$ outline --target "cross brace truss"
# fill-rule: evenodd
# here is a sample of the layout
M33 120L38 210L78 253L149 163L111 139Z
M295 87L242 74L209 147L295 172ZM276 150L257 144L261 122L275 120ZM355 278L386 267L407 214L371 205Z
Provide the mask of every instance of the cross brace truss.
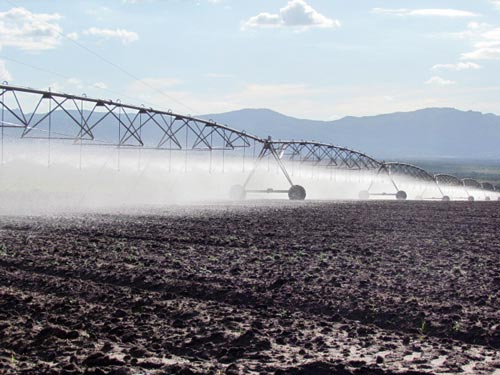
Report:
M0 103L2 136L5 129L15 130L20 138L35 138L68 140L77 144L102 145L124 148L138 147L143 149L197 151L235 151L256 148L260 149L254 165L242 186L245 190L263 159L269 157L275 160L291 188L295 186L287 168L290 164L317 167L329 170L371 171L378 175L387 175L397 193L384 193L378 195L395 195L399 194L398 180L401 176L434 185L443 197L442 185L453 185L488 191L496 191L492 184L483 184L471 179L460 180L452 176L440 175L434 176L419 167L403 163L388 163L380 162L363 153L330 144L306 141L284 141L258 137L211 120L140 106L125 104L118 100L105 100L54 92L14 86L5 83L0 85ZM265 189L266 192L289 192L289 190ZM367 191L371 195L372 182Z

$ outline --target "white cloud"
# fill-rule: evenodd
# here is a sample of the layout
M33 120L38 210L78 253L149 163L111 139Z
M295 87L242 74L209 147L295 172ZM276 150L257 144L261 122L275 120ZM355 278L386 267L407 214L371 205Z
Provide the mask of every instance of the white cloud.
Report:
M113 39L117 39L121 41L125 45L133 42L138 40L139 38L138 34L134 32L123 29L108 29L92 27L82 32L86 35L95 36L106 40Z
M12 77L10 73L7 69L4 61L2 60L0 60L0 81L8 81L12 80Z
M491 4L499 10L500 10L500 0L490 0Z
M82 85L82 81L80 79L76 78L69 78L68 80L67 78L67 82L72 85L80 86Z
M441 9L437 8L421 9L406 9L404 8L400 9L372 8L372 13L389 15L402 16L427 16L450 17L454 18L458 17L462 18L467 17L477 17L481 15L468 11L453 9Z
M476 70L481 68L482 67L478 64L471 62L459 62L455 64L437 64L432 67L432 70L437 70L441 69L457 71L470 70Z
M86 89L87 86L81 79L73 77L71 77L61 82L56 82L56 84L59 88L71 91L74 91L75 89L82 90Z
M108 87L105 83L101 82L97 82L92 85L95 87L101 89L107 89Z
M467 24L467 28L471 30L480 30L486 28L490 28L488 27L492 26L486 23L480 23L476 21L472 21Z
M444 79L438 76L433 76L428 81L424 82L429 85L446 86L447 86L455 84L457 83L454 81Z
M209 73L205 75L208 78L223 79L230 78L234 78L234 75L229 74L213 73Z
M69 33L65 36L71 40L78 40L79 36L78 33L74 32L70 33Z
M487 41L477 42L473 45L477 48L487 48L500 47L500 40L496 41Z
M280 9L280 15L283 20L285 25L290 26L307 26L330 27L340 27L340 21L330 19L321 14L309 5L303 0L291 0L285 7Z
M5 12L0 12L0 46L8 46L17 48L28 51L41 51L56 48L60 43L62 29L57 22L63 17L58 14L33 13L23 8L13 8Z
M483 38L492 42L496 43L500 42L500 28L496 28L482 34L482 36Z
M493 27L487 23L481 23L474 21L468 23L466 29L461 32L449 33L445 35L459 39L475 39L480 38L481 34L489 30Z
M303 29L312 27L331 28L336 28L340 27L340 21L328 18L317 11L303 0L289 0L286 6L280 9L279 14L273 14L264 12L252 17L245 22L243 26L245 28L274 27L294 27L303 28Z
M476 48L473 52L463 53L461 57L462 59L479 60L500 60L500 47L498 48Z
M500 28L494 28L493 26L486 24L477 24L471 23L467 26L467 30L461 33L462 36L472 41L473 50L462 54L461 57L462 60L500 60Z
M278 27L283 26L283 22L281 18L278 14L272 14L264 12L250 18L243 26L251 28L262 27Z
M470 41L472 47L471 51L461 54L460 60L500 60L500 27L495 27L492 25L487 23L469 22L465 30L460 32L446 34L446 36Z

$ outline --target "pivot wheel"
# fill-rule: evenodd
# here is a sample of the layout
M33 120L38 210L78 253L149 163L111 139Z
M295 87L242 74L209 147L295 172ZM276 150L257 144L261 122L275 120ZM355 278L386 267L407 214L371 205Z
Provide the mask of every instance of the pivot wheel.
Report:
M241 185L235 185L233 186L232 186L229 192L229 196L231 200L236 200L234 201L240 200L244 200L246 197L246 193L245 188Z
M447 202L451 201L450 200L450 197L446 195L442 197L442 201Z
M404 191L398 191L396 195L396 199L399 200L406 200L407 198L407 193Z
M288 196L290 200L305 200L306 196L306 191L302 186L298 185L295 185L291 186L288 192Z
M476 200L475 199L474 196L469 196L468 199L468 201L472 202Z
M360 200L368 200L370 196L369 191L365 190L359 192L358 196Z

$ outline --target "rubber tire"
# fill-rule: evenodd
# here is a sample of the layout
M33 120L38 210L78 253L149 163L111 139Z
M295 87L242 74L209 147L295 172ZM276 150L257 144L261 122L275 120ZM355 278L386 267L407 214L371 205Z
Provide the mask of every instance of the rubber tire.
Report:
M488 195L488 197L485 197L485 201L491 201L491 199Z
M404 191L398 191L396 195L396 199L402 201L407 200L407 193Z
M231 200L236 201L240 201L245 199L246 197L246 192L243 186L241 185L236 185L232 186L229 192L229 196Z
M294 185L292 186L291 186L288 192L288 196L290 200L299 201L305 200L306 196L306 191L302 186L298 185Z
M474 196L469 196L468 199L469 202L474 202L475 200Z
M446 195L442 197L442 201L445 202L449 202L451 200L449 196Z
M370 195L369 191L365 190L359 192L358 197L361 200L369 200L370 196Z

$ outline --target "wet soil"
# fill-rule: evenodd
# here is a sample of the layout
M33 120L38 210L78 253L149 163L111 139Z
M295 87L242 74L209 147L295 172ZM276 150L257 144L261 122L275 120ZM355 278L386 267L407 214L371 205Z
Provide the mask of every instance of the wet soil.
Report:
M252 202L232 205L173 207L146 211L27 217L0 217L0 374L367 374L500 374L500 205L496 203L378 202L352 203L323 203Z

